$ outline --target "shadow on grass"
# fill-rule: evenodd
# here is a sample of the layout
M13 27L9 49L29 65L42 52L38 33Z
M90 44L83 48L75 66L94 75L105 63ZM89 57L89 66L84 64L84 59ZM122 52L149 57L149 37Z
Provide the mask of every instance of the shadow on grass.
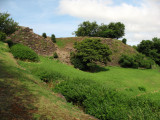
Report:
M32 120L33 118L33 112L34 114L37 110L37 108L32 104L36 103L37 99L36 96L35 96L31 93L29 91L26 87L27 86L22 85L22 83L20 83L18 79L19 79L20 73L15 72L10 66L5 65L4 61L0 60L0 119L3 120Z
M91 72L94 73L102 72L103 70L103 72L108 71L109 71L109 69L104 67L98 66L94 66L96 67L92 68Z

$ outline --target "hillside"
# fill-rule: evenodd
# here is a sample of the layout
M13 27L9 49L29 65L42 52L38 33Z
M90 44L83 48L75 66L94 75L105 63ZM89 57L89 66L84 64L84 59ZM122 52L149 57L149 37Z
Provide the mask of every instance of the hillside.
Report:
M46 55L50 56L54 54L52 53L56 50L55 46L51 40L52 39L47 38L43 38L43 37L39 35L34 33L33 30L27 27L19 27L19 29L8 37L7 40L11 40L14 43L21 43L33 49L37 54L42 55Z
M101 39L102 43L107 44L110 48L112 52L111 58L111 62L108 62L108 65L111 66L119 66L118 62L121 55L123 54L132 55L130 54L135 54L138 52L135 49L130 46L123 43L119 40L108 38L98 38ZM74 49L73 46L74 46L74 42L79 42L89 37L70 37L68 38L57 38L56 41L57 41L56 43L58 47L56 51L58 54L60 61L64 62L65 63L70 64L70 52L75 50Z
M76 107L75 108L72 104L68 104L64 98L61 94L54 93L50 88L37 77L31 74L30 71L25 69L18 65L17 61L14 59L11 53L9 53L9 49L7 45L1 42L0 43L0 119L3 120L96 120L93 117L85 114L80 110Z
M57 38L56 41L57 41L55 44L52 42L50 37L44 38L43 37L39 35L34 33L33 30L27 27L20 27L18 31L15 32L7 38L7 40L11 40L14 43L21 43L33 49L37 54L47 56L52 56L55 51L57 53L59 57L58 59L62 62L66 63L67 64L71 64L70 61L70 52L75 50L74 49L73 47L75 42L79 42L90 37L75 37L61 38ZM128 54L128 55L137 53L137 51L130 46L125 44L124 44L119 40L108 38L98 38L102 40L102 43L107 44L110 48L112 52L111 58L111 62L108 62L108 65L111 66L119 66L118 62L121 55L124 54Z

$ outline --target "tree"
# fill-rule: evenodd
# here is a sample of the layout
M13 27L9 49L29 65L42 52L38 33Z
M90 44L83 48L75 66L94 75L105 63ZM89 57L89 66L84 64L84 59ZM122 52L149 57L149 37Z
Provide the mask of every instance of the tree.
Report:
M54 34L52 34L51 37L52 42L55 43L56 43L56 39Z
M123 23L119 22L115 23L111 22L108 26L108 30L109 29L113 30L113 33L112 38L118 38L116 39L123 37L125 34L125 25Z
M46 33L42 33L42 37L47 38L47 37Z
M148 40L142 40L141 42L137 47L138 51L141 53L147 55L145 56L149 56L149 51L153 49L154 47L154 45L152 41Z
M113 22L108 25L103 24L99 25L95 22L92 22L92 23L88 21L86 21L81 24L79 26L77 31L75 31L75 35L78 36L83 36L98 37L113 38L117 38L117 39L122 37L123 36L124 36L125 27L124 24L120 23L121 22L113 23Z
M127 41L127 39L125 38L123 38L122 41L125 45Z
M7 34L7 35L11 34L17 30L18 28L18 23L16 22L11 18L9 18L10 16L10 14L6 13L0 13L0 31Z
M160 38L153 38L151 42L151 40L142 40L140 44L137 46L137 50L141 53L142 53L149 57L153 60L159 65L160 65Z
M75 31L75 35L78 36L90 36L95 37L97 33L98 27L97 23L95 22L84 21L82 24L80 24L77 31Z
M94 67L95 67L97 62L101 62L105 64L106 64L110 59L111 52L108 46L104 44L102 44L100 39L86 39L81 42L77 43L75 43L74 47L76 50L76 52L71 53L71 61L75 68L78 68L82 70L90 70L92 71Z

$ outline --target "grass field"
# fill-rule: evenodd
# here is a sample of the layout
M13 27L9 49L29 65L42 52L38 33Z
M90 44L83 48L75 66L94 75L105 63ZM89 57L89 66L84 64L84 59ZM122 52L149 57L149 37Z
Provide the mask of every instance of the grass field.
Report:
M139 90L138 87L142 87L146 88L146 94L149 93L154 93L156 91L160 91L160 87L159 89L160 83L160 71L157 69L145 69L147 70L141 69L135 69L116 67L104 67L106 68L102 71L94 73L84 72L74 68L65 64L60 63L60 62L55 60L51 60L47 58L43 57L41 57L41 62L39 63L31 63L19 61L20 65L29 69L34 73L32 74L36 74L36 72L40 70L52 71L58 73L63 77L61 78L66 77L72 79L78 78L83 79L90 79L106 86L110 88L113 88L118 90L118 91L130 93L132 95L138 95L142 93L143 92ZM128 89L132 90L132 92L127 91Z
M104 120L110 119L117 120L121 119L126 120L160 120L160 114L160 69L133 69L117 67L113 67L109 66L104 68L100 68L97 72L93 73L81 71L70 66L62 63L57 60L53 60L48 57L44 57L40 56L40 62L26 62L14 59L11 53L9 53L10 50L5 43L0 42L0 91L1 89L0 96L2 96L0 103L0 115L1 119L16 119L14 118L23 119L41 119L74 120L79 119L84 120L95 119L90 116L85 114L76 107L73 106L73 104L80 106L81 109L88 114L92 115L99 119ZM65 96L66 100L72 103L66 103L64 99L60 99ZM61 93L62 95L58 94Z
M10 50L7 45L1 42L0 43L0 119L3 120L57 120L75 120L80 119L84 120L88 119L90 120L94 120L95 118L85 114L80 110L76 107L71 104L66 102L65 100L60 97L61 95L53 92L46 84L37 77L33 75L32 75L30 71L18 65L16 60L15 60L10 52L9 53ZM39 64L38 62L37 65Z
M42 78L46 80L47 79L55 83L59 83L57 87L55 87L56 91L61 92L66 98L69 101L83 106L86 112L94 116L103 120L108 119L129 119L154 120L158 120L160 117L160 86L160 73L159 69L152 69L148 70L142 69L134 69L115 67L106 67L101 71L94 73L84 72L67 65L63 64L56 60L52 60L44 57L40 57L40 63L32 63L19 61L18 63L23 67L29 70L33 74ZM54 90L54 87L51 88Z

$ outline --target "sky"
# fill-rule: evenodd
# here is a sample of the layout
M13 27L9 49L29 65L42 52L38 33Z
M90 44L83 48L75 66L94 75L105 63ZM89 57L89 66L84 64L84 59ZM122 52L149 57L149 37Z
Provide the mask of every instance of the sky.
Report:
M108 24L111 22L122 22L125 26L125 36L123 37L127 39L127 44L131 45L135 45L139 44L143 40L150 40L154 37L160 38L160 0L0 0L0 12L6 12L10 13L12 18L17 22L18 22L20 26L24 26L32 28L34 32L40 35L44 32L49 36L54 33L57 38L62 37L74 37L73 32L77 30L79 24L80 24L84 21L88 21L92 22L95 21L99 24L103 23Z

